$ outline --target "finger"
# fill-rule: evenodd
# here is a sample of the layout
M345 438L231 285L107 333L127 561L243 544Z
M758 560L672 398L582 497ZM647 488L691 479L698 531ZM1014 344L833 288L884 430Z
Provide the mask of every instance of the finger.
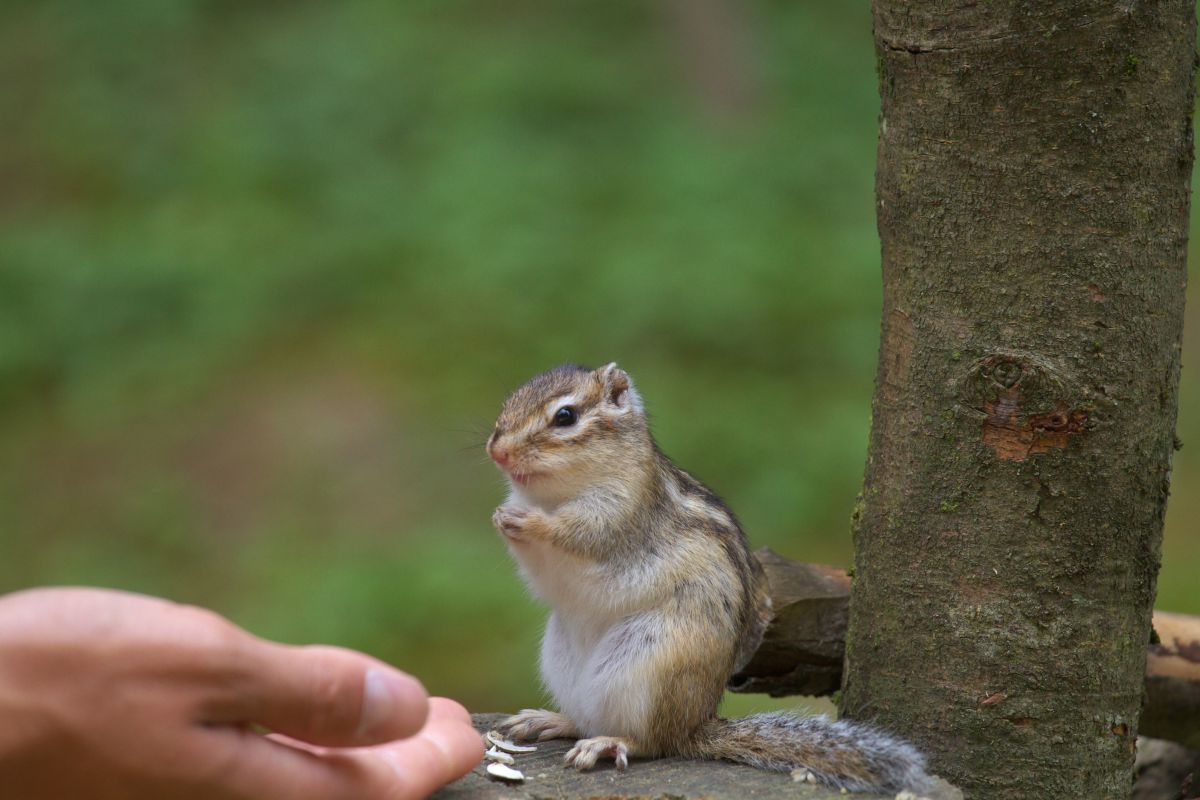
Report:
M355 752L365 758L375 756L390 768L384 786L388 799L405 800L425 797L439 787L464 775L481 761L484 751L482 736L472 727L456 719L431 719L418 735L408 739Z
M437 719L429 721L419 734L406 740L367 748L331 749L313 746L303 742L288 743L283 737L264 737L248 732L237 745L236 763L219 776L236 795L251 798L269 797L288 800L419 800L443 785L462 776L481 760L484 750L481 736L470 727L457 720Z
M223 728L209 731L210 743L225 748L227 757L222 760L222 769L211 777L211 784L234 797L255 800L266 798L277 800L373 800L381 795L367 793L367 787L379 783L378 770L371 765L339 754L366 753L365 749L330 751L298 742L293 745L246 730Z
M429 719L451 719L469 725L473 724L469 712L458 702L448 698L440 697L429 698Z
M428 719L425 728L434 722L451 722L458 725L466 725L474 729L470 716L466 709L456 701L440 697L430 698L429 703L430 707ZM332 752L332 748L316 745L276 733L266 734L268 739L319 755L326 754ZM476 736L480 741L481 747L487 747L483 742L482 735L476 731ZM396 748L398 744L392 743L376 747Z
M415 734L425 722L429 708L427 694L418 680L362 654L329 646L290 647L256 639L242 654L244 674L228 707L221 710L223 718L208 722L251 722L314 744L334 746L355 746L380 743Z

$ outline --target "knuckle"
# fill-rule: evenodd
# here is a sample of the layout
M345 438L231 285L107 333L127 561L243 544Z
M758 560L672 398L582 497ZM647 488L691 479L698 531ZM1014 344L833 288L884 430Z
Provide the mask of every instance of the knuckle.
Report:
M335 659L323 657L313 658L309 671L307 690L309 694L308 713L305 726L310 734L341 734L353 732L357 726L361 707L362 688L360 679L351 680L346 670L339 669Z
M178 608L183 616L181 628L187 629L191 641L196 644L216 648L227 648L237 646L246 636L246 632L218 613L198 606L183 605Z

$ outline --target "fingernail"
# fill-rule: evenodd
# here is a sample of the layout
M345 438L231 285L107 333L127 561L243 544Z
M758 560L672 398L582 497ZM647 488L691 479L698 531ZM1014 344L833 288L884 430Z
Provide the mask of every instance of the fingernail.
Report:
M424 689L416 679L374 667L368 670L365 676L361 717L357 732L360 738L389 725L396 728L399 717L414 717L413 703L418 695L424 695Z

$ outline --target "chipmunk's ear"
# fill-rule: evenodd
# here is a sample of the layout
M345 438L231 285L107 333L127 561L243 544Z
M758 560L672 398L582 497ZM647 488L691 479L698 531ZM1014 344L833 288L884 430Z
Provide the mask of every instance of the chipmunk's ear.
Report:
M619 368L614 361L596 370L597 377L604 388L604 400L622 412L634 410L640 413L643 409L642 401L629 375L623 370Z

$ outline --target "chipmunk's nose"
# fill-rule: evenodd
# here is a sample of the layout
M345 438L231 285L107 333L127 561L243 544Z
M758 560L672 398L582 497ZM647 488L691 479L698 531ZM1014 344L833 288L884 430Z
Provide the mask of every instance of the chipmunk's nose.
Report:
M493 443L489 447L489 454L495 463L499 466L504 467L508 462L510 458L510 454L508 449L502 446L497 445Z

